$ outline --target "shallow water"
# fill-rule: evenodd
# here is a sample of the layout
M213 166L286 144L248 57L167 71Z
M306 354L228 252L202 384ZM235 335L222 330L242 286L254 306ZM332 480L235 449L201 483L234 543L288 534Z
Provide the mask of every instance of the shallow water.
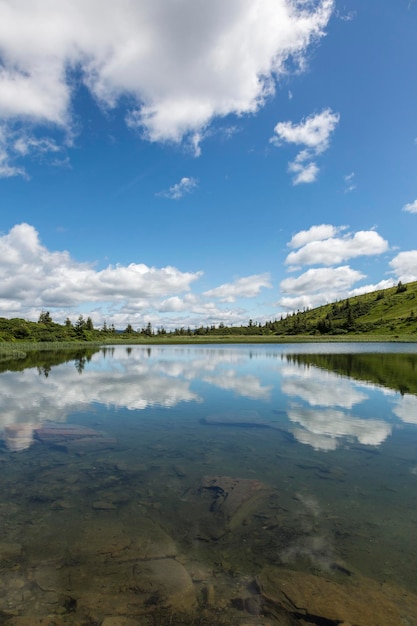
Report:
M21 616L43 617L54 615L65 623L101 624L111 617L136 620L136 624L265 624L304 623L298 610L285 615L274 609L262 589L262 576L268 567L310 574L343 585L390 584L411 596L417 593L417 399L413 385L417 364L416 344L310 344L306 345L178 346L118 346L56 365L39 365L20 372L6 371L0 375L0 423L2 443L0 450L0 624ZM307 614L309 624L325 618L341 624L340 618Z

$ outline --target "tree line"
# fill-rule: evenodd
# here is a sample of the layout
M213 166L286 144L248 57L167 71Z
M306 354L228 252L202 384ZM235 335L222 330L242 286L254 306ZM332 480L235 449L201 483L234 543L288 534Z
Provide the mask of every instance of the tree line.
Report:
M90 316L85 318L81 313L74 323L68 317L62 325L53 321L50 311L42 311L37 322L33 322L18 318L8 319L0 317L0 342L26 341L33 342L110 341L114 339L129 341L141 337L145 338L170 336L179 337L199 337L244 335L323 335L332 334L341 335L352 332L391 332L398 329L408 332L417 332L416 316L413 308L417 294L417 282L404 285L400 281L397 286L376 292L354 297L312 309L308 308L285 315L281 315L280 319L270 320L263 323L249 319L248 324L228 326L222 322L218 324L204 325L195 328L183 327L167 330L162 326L154 329L150 321L144 327L135 330L129 322L124 329L116 329L113 323L109 325L104 321L100 328L96 328Z

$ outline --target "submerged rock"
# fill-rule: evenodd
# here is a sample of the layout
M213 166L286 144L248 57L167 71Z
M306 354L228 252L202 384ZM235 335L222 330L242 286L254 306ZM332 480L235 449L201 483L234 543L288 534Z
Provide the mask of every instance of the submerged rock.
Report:
M231 530L241 523L246 515L253 509L259 497L265 495L267 487L260 480L231 477L227 476L205 476L202 481L199 493L208 495L210 502L209 511L222 519Z
M255 514L264 499L270 494L271 490L263 483L257 480L227 476L205 476L195 488L187 493L186 498L182 498L183 503L181 513L187 528L188 533L191 537L205 542L219 539L229 532L234 531Z
M240 428L267 428L283 432L276 421L269 421L262 418L258 411L252 410L244 410L242 411L230 411L211 414L201 420L203 424L215 426L224 426ZM290 435L286 430L285 432L289 437Z
M178 611L183 611L187 612L192 610L196 603L196 599L192 579L182 564L174 559L158 559L150 561L137 563L134 569L134 573L138 587L141 593L146 595L145 603L148 607L153 604L159 608L163 607Z
M320 620L327 620L331 623L338 624L346 623L356 626L406 626L417 623L417 596L387 584L380 584L373 580L359 577L343 585L328 579L301 572L271 567L264 568L256 580L261 593L272 613L275 607L299 618L305 617L309 623L321 623Z
M35 438L44 443L50 443L67 440L97 437L101 437L101 433L93 429L79 425L73 424L61 424L51 423L34 429Z
M117 439L106 437L101 433L91 428L75 424L69 424L49 423L35 428L33 432L34 438L37 441L50 446L55 446L65 452L73 452L82 454L91 450L104 449L113 449L117 444Z

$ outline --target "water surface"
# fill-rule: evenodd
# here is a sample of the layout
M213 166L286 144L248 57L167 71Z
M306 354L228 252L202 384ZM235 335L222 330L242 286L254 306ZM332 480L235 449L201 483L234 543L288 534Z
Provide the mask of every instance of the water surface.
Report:
M43 355L23 371L4 371L0 376L0 423L2 442L0 450L0 614L6 622L14 616L44 617L54 615L64 623L102 624L109 617L135 620L139 624L302 624L301 612L279 608L261 586L266 571L306 574L357 589L387 584L412 598L417 594L417 398L416 391L417 347L412 344L293 344L289 345L179 346L119 346L57 362ZM308 613L309 623L339 623L338 618Z

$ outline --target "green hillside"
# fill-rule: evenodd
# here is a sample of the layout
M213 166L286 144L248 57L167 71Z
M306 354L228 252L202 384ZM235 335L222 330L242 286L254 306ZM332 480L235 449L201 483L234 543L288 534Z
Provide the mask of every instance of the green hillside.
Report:
M275 333L291 335L303 334L336 335L352 334L393 335L404 335L417 334L417 281L403 285L400 281L397 286L387 289L369 293L294 314L273 323L272 328Z

